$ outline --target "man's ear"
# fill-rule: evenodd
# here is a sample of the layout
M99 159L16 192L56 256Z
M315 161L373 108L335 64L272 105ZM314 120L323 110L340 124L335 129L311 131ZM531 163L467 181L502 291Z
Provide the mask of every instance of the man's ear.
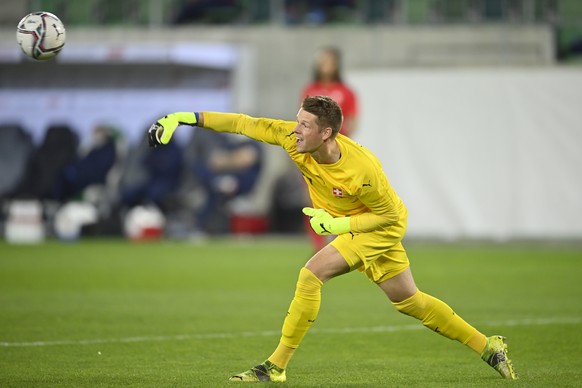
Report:
M331 127L328 127L323 130L323 139L324 141L327 140L332 137L333 131Z

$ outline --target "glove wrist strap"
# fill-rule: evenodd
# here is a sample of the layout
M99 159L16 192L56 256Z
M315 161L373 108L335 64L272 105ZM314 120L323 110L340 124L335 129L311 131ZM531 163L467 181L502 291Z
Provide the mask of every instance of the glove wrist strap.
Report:
M348 233L351 231L350 220L351 217L338 217L333 219L332 224L332 233L337 234L341 234Z
M177 112L173 114L174 116L181 125L187 125L194 126L198 123L199 119L199 113L197 112Z

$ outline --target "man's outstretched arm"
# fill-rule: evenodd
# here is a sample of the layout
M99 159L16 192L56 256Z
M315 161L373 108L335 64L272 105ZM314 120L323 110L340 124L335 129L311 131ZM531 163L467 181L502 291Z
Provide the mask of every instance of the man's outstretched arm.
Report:
M241 114L229 113L207 112L176 112L163 117L150 127L148 134L150 146L154 147L168 143L177 127L181 125L186 125L202 127L219 132L225 132L241 134L253 139L271 144L282 145L289 140L289 134L292 133L295 123L286 121L263 118L256 118Z

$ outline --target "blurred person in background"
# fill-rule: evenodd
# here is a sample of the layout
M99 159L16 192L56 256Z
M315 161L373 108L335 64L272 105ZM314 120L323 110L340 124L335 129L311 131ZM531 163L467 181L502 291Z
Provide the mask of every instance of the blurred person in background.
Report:
M255 118L241 114L209 112L178 112L166 115L151 126L147 134L152 147L169 144L173 133L179 125L191 125L222 132L241 134L255 140L282 147L304 175L314 205L303 209L303 213L309 217L312 228L319 234L336 236L332 242L314 255L300 270L295 293L284 320L280 340L274 352L262 363L246 371L231 377L230 381L271 381L286 382L286 368L310 327L317 318L320 309L322 288L325 282L357 269L362 272L383 291L396 310L416 319L426 327L446 338L457 341L476 353L505 379L518 379L508 355L504 336L495 335L488 337L465 321L444 302L418 289L413 278L408 257L402 241L406 231L408 211L386 176L379 160L371 151L339 133L342 122L342 112L337 103L327 96L313 96L303 100L295 122L263 118Z
M55 197L61 201L65 201L81 195L83 190L92 185L104 185L109 172L116 162L117 156L116 146L113 129L103 125L100 125L94 128L92 136L91 144L86 154L68 165L64 170L62 175L55 188Z
M301 100L309 96L327 96L336 101L342 110L344 117L344 121L339 133L349 137L353 137L358 128L358 100L354 91L343 81L342 70L342 58L340 50L334 47L326 47L319 52L315 62L312 81L303 88Z
M197 210L196 219L197 225L202 232L215 233L228 232L228 222L227 205L230 201L238 196L248 194L253 189L261 171L263 162L263 152L259 144L245 137L200 130L195 132L192 138L196 156L191 167L196 179L204 192L204 199L201 207Z
M148 149L146 143L141 142L130 151L121 183L121 204L126 207L154 204L164 212L171 204L171 196L177 189L180 183L181 173L183 165L182 156L182 150L176 142L167 149Z
M343 82L342 73L342 61L340 49L333 47L326 47L321 50L318 55L315 63L312 82L303 89L301 99L311 96L327 96L336 101L342 110L345 119L339 133L352 138L357 129L358 117L358 102L356 94L348 85ZM321 236L315 233L306 219L305 224L305 230L309 234L315 253L322 248L329 242L329 238L325 236Z
M240 13L239 0L187 0L179 10L174 20L174 24L202 23L226 23L233 20Z
M285 20L287 24L294 25L305 23L315 25L319 25L340 20L336 14L340 13L351 13L355 11L356 7L356 0L285 0Z

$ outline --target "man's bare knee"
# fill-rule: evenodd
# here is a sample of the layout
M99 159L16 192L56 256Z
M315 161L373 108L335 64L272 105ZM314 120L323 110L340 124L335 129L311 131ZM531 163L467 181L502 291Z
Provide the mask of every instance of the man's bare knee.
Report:
M311 271L315 276L323 282L325 282L336 276L349 272L350 268L345 260L337 250L337 249L330 245L328 245L318 252L306 263L305 267Z
M385 293L392 303L397 303L407 299L415 294L417 289L409 267L405 271L383 282L378 284L379 286Z

